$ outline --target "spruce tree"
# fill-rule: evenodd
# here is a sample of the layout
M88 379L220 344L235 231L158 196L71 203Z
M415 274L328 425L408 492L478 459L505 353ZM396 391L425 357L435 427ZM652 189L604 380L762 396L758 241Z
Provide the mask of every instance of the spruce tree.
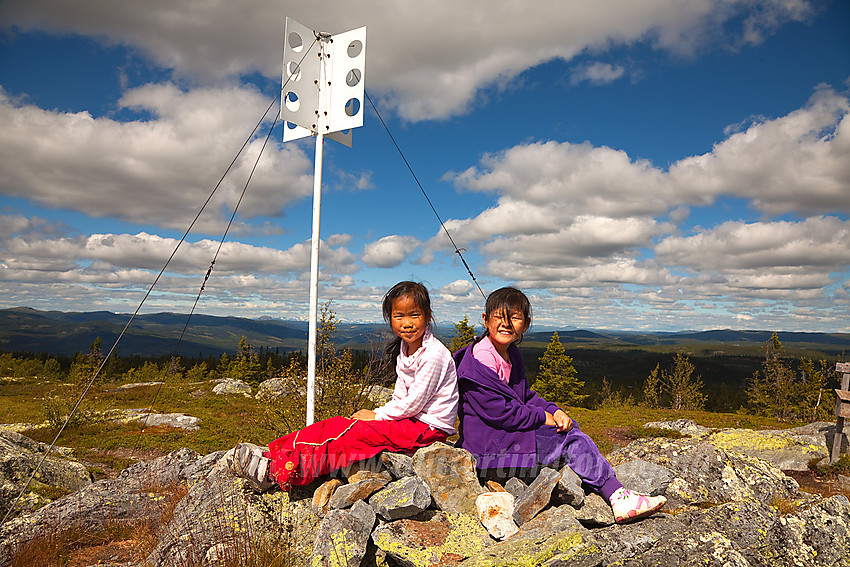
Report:
M765 358L762 364L762 370L754 373L750 381L747 392L749 406L756 414L774 417L781 421L801 420L813 421L830 418L835 398L826 386L831 377L832 372L825 360L820 360L817 368L812 360L801 358L799 378L795 373L789 361L783 357L784 348L775 331L765 345Z
M469 324L468 316L464 315L463 319L454 325L455 329L455 333L449 346L448 345L448 350L453 353L462 348L472 343L475 338L475 330L473 326Z
M657 364L655 368L651 372L645 381L643 386L644 402L645 405L650 408L660 408L661 384L659 374L660 365Z
M671 408L678 410L699 410L704 408L706 397L702 392L703 384L699 376L693 377L695 367L689 360L688 356L678 352L674 358L673 372L662 371L660 380L664 388L671 398Z
M783 346L776 332L773 332L772 336L765 344L765 358L762 364L761 372L757 371L753 374L747 391L748 401L751 407L757 414L774 417L780 420L787 420L793 416L792 401L794 397L795 379L793 371L788 363L783 357Z
M573 364L573 359L567 355L565 350L559 339L557 332L554 332L551 340L540 360L539 372L533 388L539 395L550 401L556 401L572 406L578 405L589 396L579 393L585 382L578 380L576 370Z
M688 356L678 352L673 359L673 366L670 370L660 369L660 365L656 365L645 381L643 386L644 404L650 408L666 407L679 410L686 410L703 409L706 401L706 396L702 393L703 383L699 376L693 376L695 367L689 360Z

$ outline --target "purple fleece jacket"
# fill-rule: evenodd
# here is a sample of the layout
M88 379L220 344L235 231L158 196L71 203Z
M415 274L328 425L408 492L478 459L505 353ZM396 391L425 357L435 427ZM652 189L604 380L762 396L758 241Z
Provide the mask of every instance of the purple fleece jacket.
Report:
M472 344L457 351L453 356L457 369L460 404L459 408L460 430L459 444L476 458L478 469L503 469L530 468L537 465L535 431L545 423L545 412L554 413L559 407L543 399L529 389L525 374L523 358L517 347L512 345L508 348L509 358L512 366L509 384L502 382L494 371L475 359L472 353Z

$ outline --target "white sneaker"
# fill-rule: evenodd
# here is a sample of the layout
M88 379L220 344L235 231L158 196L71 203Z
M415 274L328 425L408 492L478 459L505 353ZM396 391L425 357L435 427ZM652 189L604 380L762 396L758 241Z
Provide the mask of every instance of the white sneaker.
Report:
M664 496L652 496L628 490L624 488L619 488L611 497L611 504L615 519L615 522L619 524L628 523L651 515L658 511L666 504L667 500Z
M232 464L232 471L238 476L247 480L254 490L262 493L274 486L275 482L271 479L270 470L270 466L271 460L263 456L263 452L261 448L255 445L248 443L240 443L235 446Z

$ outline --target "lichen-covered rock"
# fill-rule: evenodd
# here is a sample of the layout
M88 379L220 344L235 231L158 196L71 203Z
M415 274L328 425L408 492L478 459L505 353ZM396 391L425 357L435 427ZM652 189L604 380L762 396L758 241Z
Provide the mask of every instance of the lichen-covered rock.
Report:
M826 499L815 498L804 501L802 510L795 514L781 515L774 509L755 500L731 502L704 510L691 509L673 518L662 514L628 526L616 526L610 531L594 531L592 537L605 554L606 564L635 566L664 565L703 565L755 567L792 566L846 566L850 545L847 535L850 518L850 504L844 496L837 496Z
M711 532L695 534L687 532L667 536L658 541L654 546L644 553L636 556L621 559L608 564L610 566L627 567L753 567L731 541L720 532Z
M248 384L240 380L226 379L221 381L213 387L213 393L221 395L242 395L248 397L252 396L252 389Z
M640 439L614 453L609 460L616 466L631 460L642 459L668 469L675 476L664 493L669 502L668 508L674 508L684 504L720 504L728 501L754 498L764 503L769 503L776 497L794 500L801 496L797 482L769 463L760 459L718 448L708 440L691 438L675 440L660 438L656 439Z
M829 450L826 443L826 431L811 432L811 427L803 430L796 429L780 430L767 430L729 429L716 432L709 437L709 441L715 446L722 450L744 454L767 461L780 470L808 470L808 463L813 459L817 460L829 457ZM830 427L834 430L834 423Z
M491 541L489 536L476 517L460 513L433 512L428 519L404 519L380 525L372 532L372 539L376 546L402 565L414 567L451 567L485 549Z
M357 461L346 467L343 471L349 483L354 483L368 478L383 479L389 482L394 478L389 471L387 471L382 461L378 456L373 458Z
M839 495L824 499L818 499L804 504L797 514L780 516L771 529L769 555L771 559L780 556L787 557L787 565L813 565L817 566L848 565L850 556L850 503L844 495ZM775 564L781 564L778 559Z
M264 401L279 399L284 397L291 393L293 390L288 381L280 378L271 378L260 383L255 397L259 400Z
M578 511L569 505L561 505L563 506L552 507L543 511L534 518L522 526L522 534L529 535L533 534L544 535L551 532L578 531L581 532L589 531L578 521Z
M592 534L575 519L576 511L571 506L565 505L559 507L546 509L524 525L518 533L504 541L496 544L469 560L464 565L484 566L520 565L537 566L561 558L555 565L577 565L582 566L599 565L599 553L594 543L587 539ZM575 563L564 563L569 558Z
M429 446L417 450L413 457L413 465L416 475L426 483L438 508L447 512L475 515L475 498L484 491L479 482L475 470L475 460L468 451L451 447L442 443L435 443Z
M393 389L388 388L378 385L372 385L365 388L363 393L370 402L376 407L384 405L392 399L393 393Z
M611 525L607 528L590 530L591 541L600 548L606 560L606 564L615 562L621 559L635 557L652 549L658 541L672 534L687 530L687 526L676 516L664 514L657 514L641 521L622 525Z
M162 426L183 429L189 431L196 431L200 429L201 420L200 418L179 413L169 413L165 414L145 412L134 412L118 420L122 422L134 422L146 427Z
M202 564L210 549L226 544L246 555L258 547L290 549L295 556L307 558L312 551L315 532L319 519L311 510L309 499L291 505L288 493L276 491L260 495L255 494L242 479L235 477L231 470L232 450L225 453L204 477L189 488L188 494L174 508L170 521L161 531L160 541L143 564L151 567Z
M772 558L767 557L763 551L771 546L771 532L779 517L776 510L758 501L750 500L726 503L706 510L684 512L679 519L688 525L686 532L697 534L718 532L728 539L748 562L755 565L773 563Z
M505 539L517 533L519 529L512 517L514 510L515 499L513 495L506 491L490 492L479 495L476 499L476 507L479 520L493 538L499 540Z
M9 550L13 546L62 527L72 526L96 530L109 521L149 521L155 524L168 505L168 493L178 485L203 476L210 470L213 456L202 457L190 449L181 449L170 454L146 463L137 463L122 471L118 479L107 479L98 481L51 503L38 511L10 521L0 526L0 565L5 565L9 557Z
M34 538L70 526L96 530L107 521L137 520L150 518L155 520L164 503L160 494L142 489L138 484L128 489L124 481L114 480L100 480L76 492L54 501L32 513L9 520L0 527L0 565L5 566L11 559L11 553L13 548Z
M370 498L369 503L384 520L391 521L411 517L425 510L431 505L432 501L430 490L422 480L414 476L408 476L388 484L386 488L376 493Z
M147 567L196 564L227 565L234 559L263 563L257 549L288 555L287 564L308 565L312 563L385 567L403 565L543 565L547 567L656 566L702 565L764 567L850 567L850 503L843 495L826 498L801 492L795 482L766 460L715 446L713 435L636 441L611 457L619 476L630 488L666 493L670 514L661 513L627 525L615 525L610 507L598 494L587 494L581 506L561 504L557 495L515 534L495 543L476 516L435 511L425 479L437 477L443 490L462 500L449 477L465 477L474 488L467 498L473 504L481 491L465 453L441 443L428 458L420 456L415 476L405 476L370 497L370 507L358 499L351 508L329 512L343 523L330 530L331 518L319 529L321 518L312 509L313 499L323 491L319 482L284 492L274 490L258 495L230 472L231 451L201 456L185 448L151 462L132 464L115 480L97 481L30 514L11 520L0 526L0 567L9 565L11 546L71 525L98 530L107 520L150 521L172 518L161 528L159 544L143 564ZM372 529L373 545L362 545L365 527L355 547L353 534L338 535L358 523L371 527L376 519L371 508L382 510L391 521ZM397 485L410 488L403 492L417 502L392 504L411 516L399 519L380 501ZM173 494L158 489L170 485L189 490L171 514L163 515ZM385 473L368 471L359 464L362 472L348 471L351 479L387 478ZM798 429L796 436L821 434L818 425ZM506 486L525 486L514 478Z
M665 429L674 431L686 436L701 437L707 435L711 432L710 428L699 426L695 421L688 419L679 419L677 420L656 422L652 422L644 424L645 428Z
M313 553L310 559L310 567L359 567L366 552L366 548L376 519L375 513L370 506L361 500L355 503L350 509L344 510L338 509L329 511L319 525L316 535Z
M142 483L151 486L166 486L181 482L193 484L206 476L225 453L225 451L219 451L203 456L188 448L181 448L161 457L149 461L134 463L119 473L119 479Z
M52 499L41 492L60 493L74 492L92 483L92 478L85 466L70 457L71 450L61 447L55 447L51 454L42 462L49 446L12 431L0 430L0 510L4 515L14 503L16 511L31 511L49 503ZM18 500L20 494L33 472L41 462L41 466L23 497Z
M596 546L588 542L586 535L581 532L552 532L544 534L535 534L531 537L523 537L523 532L505 541L490 547L462 563L463 567L495 567L500 566L534 567L542 565L554 558L558 558L562 561L554 565L579 565L592 566L601 565L602 555Z
M515 501L513 515L513 520L520 526L531 519L548 505L554 488L560 479L560 473L552 468L544 467L522 496Z

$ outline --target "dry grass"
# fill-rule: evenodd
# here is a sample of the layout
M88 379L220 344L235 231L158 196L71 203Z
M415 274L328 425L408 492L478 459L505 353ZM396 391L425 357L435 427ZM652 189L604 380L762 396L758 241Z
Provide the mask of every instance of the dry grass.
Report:
M155 528L149 520L135 522L107 521L98 529L74 526L48 532L15 547L10 567L83 567L105 561L119 562L142 561L156 544Z
M48 531L34 538L15 546L9 567L84 567L105 562L119 563L126 562L139 562L145 559L155 547L159 539L158 530L170 521L175 507L189 490L185 483L169 486L144 486L143 490L166 496L155 511L144 515L144 519L132 521L107 520L98 527L75 525Z

